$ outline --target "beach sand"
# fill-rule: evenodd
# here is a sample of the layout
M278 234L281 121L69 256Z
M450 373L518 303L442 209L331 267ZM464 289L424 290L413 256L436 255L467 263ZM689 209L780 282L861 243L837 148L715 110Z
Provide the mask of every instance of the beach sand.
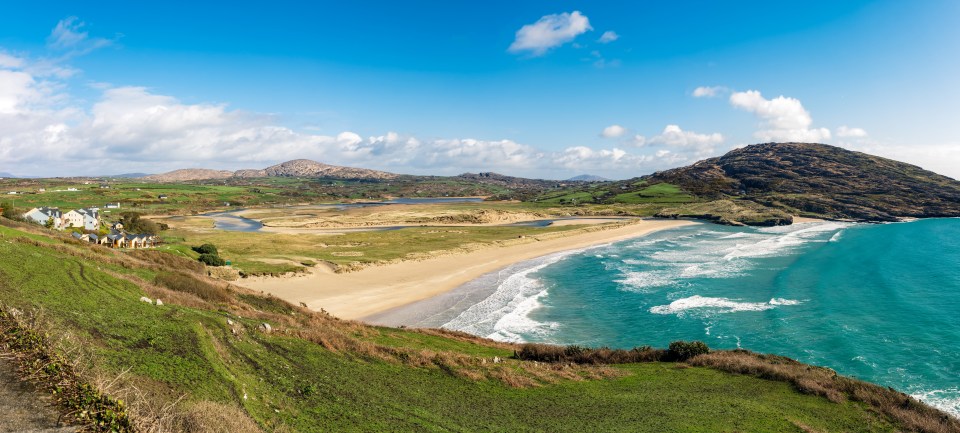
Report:
M685 220L645 219L618 227L538 240L533 236L525 242L507 246L493 246L467 253L444 255L420 261L407 261L372 267L349 273L335 273L330 267L318 266L305 276L279 278L271 277L258 277L241 280L239 285L271 294L294 304L305 303L310 309L323 310L343 319L359 319L429 298L451 290L482 275L505 267L511 264L557 252L613 242L644 235L652 232L697 223Z

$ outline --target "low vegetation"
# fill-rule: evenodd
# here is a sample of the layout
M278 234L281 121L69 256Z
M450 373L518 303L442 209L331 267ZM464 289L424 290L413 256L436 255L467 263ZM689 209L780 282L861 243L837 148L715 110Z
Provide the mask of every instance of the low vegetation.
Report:
M144 260L150 256L123 253L25 229L0 227L0 299L5 311L15 308L49 336L48 347L72 364L78 379L113 402L122 400L131 426L138 431L392 431L491 430L552 431L865 431L950 431L929 429L943 423L941 413L915 402L903 405L901 418L874 406L882 401L865 398L830 399L828 394L804 393L792 380L765 380L729 367L698 365L698 361L726 353L699 354L696 342L674 347L674 352L694 356L683 364L662 361L670 350L642 348L636 352L661 355L614 365L618 357L601 349L560 349L568 357L586 354L585 362L560 359L544 362L511 358L525 352L523 347L445 331L380 328L344 321L209 279L205 275ZM914 416L918 422L909 425L903 416ZM107 431L88 421L87 429Z

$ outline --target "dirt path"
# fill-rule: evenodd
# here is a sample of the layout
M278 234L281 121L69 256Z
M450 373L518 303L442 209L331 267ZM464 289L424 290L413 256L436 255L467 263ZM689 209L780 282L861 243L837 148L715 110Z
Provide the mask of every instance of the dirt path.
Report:
M60 433L75 432L76 428L57 426L58 412L50 403L50 398L37 390L31 384L20 381L14 374L14 365L10 361L0 358L0 433Z

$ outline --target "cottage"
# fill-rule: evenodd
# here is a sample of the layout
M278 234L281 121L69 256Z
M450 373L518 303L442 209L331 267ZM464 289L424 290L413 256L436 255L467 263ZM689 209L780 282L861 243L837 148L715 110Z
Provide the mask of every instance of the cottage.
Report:
M38 224L45 225L52 220L52 228L59 230L63 228L63 216L61 212L58 208L44 207L40 207L38 208L34 208L24 214L23 217Z
M165 200L169 197L167 195L163 194L159 195L158 194L158 199L161 200Z
M108 239L107 245L116 248L123 248L127 246L127 242L126 237L124 234L116 232L111 232L111 234L107 235L105 239Z
M100 217L98 208L84 208L67 212L63 217L65 227L76 227L91 231L98 230L100 226Z
M115 203L106 203L104 207L107 209L119 209L121 206L119 202Z
M99 187L101 189L109 189L112 187L108 184L100 184Z
M70 235L75 239L81 241L87 242L91 240L90 239L89 235L75 232Z
M97 234L91 233L87 235L89 242L97 244L100 244L100 238Z

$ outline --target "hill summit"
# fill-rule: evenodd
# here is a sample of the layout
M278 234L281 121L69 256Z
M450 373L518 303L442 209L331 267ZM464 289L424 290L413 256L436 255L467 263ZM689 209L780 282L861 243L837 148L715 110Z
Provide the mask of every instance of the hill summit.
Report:
M905 217L960 217L960 182L910 164L823 144L799 143L764 143L735 149L720 157L706 159L689 166L658 172L644 178L648 183L663 182L673 184L700 198L714 200L735 198L749 200L768 207L782 209L795 214L811 214L832 218L871 221L895 221Z
M144 179L162 182L169 182L237 177L251 178L264 177L307 177L353 179L388 179L397 178L396 174L376 170L330 165L306 159L296 159L271 166L264 169L243 169L235 171L203 169L185 169L175 170L167 173L145 176Z

